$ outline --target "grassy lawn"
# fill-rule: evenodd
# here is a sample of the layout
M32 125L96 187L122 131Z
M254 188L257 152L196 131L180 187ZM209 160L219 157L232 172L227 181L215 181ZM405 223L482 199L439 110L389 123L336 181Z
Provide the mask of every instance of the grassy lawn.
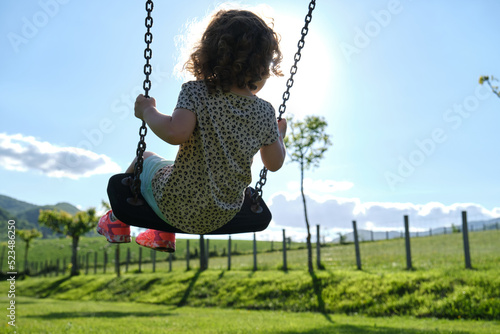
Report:
M17 308L16 333L119 333L123 334L154 333L194 333L198 334L219 333L253 333L293 334L331 333L348 334L365 333L374 334L379 333L436 334L440 333L453 334L478 333L491 334L500 333L500 322L455 320L419 319L408 317L371 318L362 316L328 315L317 313L296 313L280 311L258 311L205 308L177 307L136 303L84 301L69 301L18 297L16 301ZM0 328L1 333L15 333L4 321ZM7 300L0 297L0 304L6 305Z
M463 269L465 265L461 233L455 233L428 237L411 238L411 246L413 267L418 270L442 269L447 270ZM405 239L392 239L373 242L363 242L360 246L363 270L373 272L388 272L406 270ZM497 269L500 258L500 229L490 231L479 231L469 234L472 265L477 270ZM108 255L107 273L113 272L116 245L110 244L102 237L85 237L80 241L79 254L82 260L82 272L85 273L85 256L89 254L89 274L94 273L94 255L97 251L97 266L96 273L103 273L104 252ZM71 251L71 240L64 238L47 240L35 239L30 250L30 260L39 264L46 261L54 266L58 258L62 269L64 259L69 264ZM329 244L321 249L321 261L327 269L356 269L356 264L353 244L341 245ZM277 270L283 266L282 242L257 241L258 252L257 261L258 270ZM232 240L232 248L240 254L232 257L231 268L235 270L253 270L252 240ZM220 256L210 256L209 269L226 270L229 263L226 256L227 240L210 239L210 249L212 254L216 253ZM307 253L302 243L292 243L288 254L288 268L302 270L306 268ZM120 245L121 271L125 272L125 261L128 250L134 263L127 268L130 273L138 270L139 246L134 242ZM172 263L172 271L186 270L186 239L178 239L177 244L176 259ZM156 253L156 272L168 272L170 268L167 253ZM151 250L143 248L141 271L152 273ZM24 244L20 241L16 250L17 268L23 268ZM198 246L198 240L190 240L190 251L192 255ZM199 258L191 258L190 269L199 268ZM3 262L3 271L6 271L6 256Z
M306 253L301 244L292 244L292 249L287 252L289 271L278 270L283 262L279 243L259 242L258 271L253 271L252 241L233 241L241 255L232 257L232 271L227 271L227 256L210 257L208 271L197 272L198 258L190 261L191 270L186 271L185 252L187 240L179 240L178 260L173 262L170 272L166 254L158 252L155 274L150 263L143 263L141 273L137 275L138 264L131 264L125 274L125 264L121 266L122 275L118 279L113 271L114 245L107 244L103 238L82 238L80 254L98 252L100 265L95 276L92 263L88 274L70 278L66 275L19 278L16 282L16 309L17 333L253 333L475 333L500 334L500 242L500 230L470 233L471 254L473 270L464 269L461 233L411 239L414 271L407 271L403 239L361 243L363 270L355 270L354 244L322 246L321 261L326 268L311 275L305 271ZM69 239L37 240L30 252L30 258L54 263L55 258L68 257L70 246ZM0 308L6 310L8 282L1 280ZM223 253L228 240L210 240L210 249ZM129 246L133 257L137 258L138 246L133 243L120 247L122 262ZM14 333L4 317L4 323L0 325L0 333ZM107 274L103 274L102 260L106 251L108 255ZM23 246L20 242L16 257L22 260ZM143 250L143 260L150 257L150 251ZM190 249L196 247L196 240L191 240Z
M125 274L118 278L113 274L83 275L72 277L29 278L16 281L17 296L77 301L138 302L161 305L166 307L187 306L203 309L212 307L257 310L308 312L386 317L391 316L411 316L424 318L500 320L500 271L477 272L464 270L457 271L398 272L378 274L360 271L318 271L314 276L304 271L291 271L286 273L277 271L220 271L216 270L163 273ZM0 291L9 291L9 283L0 281Z

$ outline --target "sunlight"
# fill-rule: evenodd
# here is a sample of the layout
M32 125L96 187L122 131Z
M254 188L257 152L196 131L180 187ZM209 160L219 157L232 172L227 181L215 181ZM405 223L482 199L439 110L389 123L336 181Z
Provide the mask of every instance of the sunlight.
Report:
M293 64L298 42L300 38L306 12L296 8L293 13L300 13L293 16L292 12L284 13L279 13L268 5L246 6L231 2L227 2L217 6L212 10L208 10L206 16L201 18L197 17L190 18L181 29L181 33L175 37L175 44L178 51L176 64L174 68L174 75L182 81L194 80L192 75L182 70L192 51L194 46L201 37L213 14L221 9L234 8L246 9L256 13L264 19L281 37L280 45L283 58L281 69L284 75L283 77L273 77L268 80L264 89L259 93L260 97L272 103L278 113L279 106L282 102L283 93L286 89L286 84L290 74L290 69ZM305 115L326 115L328 111L325 97L330 95L335 84L332 75L333 66L329 46L324 42L327 38L312 22L309 31L305 39L305 46L302 52L302 57L298 65L298 71L294 78L294 85L291 90L290 107L286 116L292 114L302 119Z
M314 18L309 27L309 32L305 39L304 49L302 51L297 73L294 77L294 84L290 91L290 100L287 106L287 116L292 114L299 118L309 115L326 115L328 111L325 107L326 96L330 95L334 81L332 77L333 66L328 44L324 42L327 37L314 26ZM301 37L301 30L304 24L304 12L297 15L291 15L279 13L274 13L275 23L275 30L281 37L280 45L283 56L281 67L284 76L268 80L265 89L258 95L262 98L271 102L277 110L282 102L283 93L287 88L286 84L290 74L290 69L294 62L294 58L298 48L297 44Z

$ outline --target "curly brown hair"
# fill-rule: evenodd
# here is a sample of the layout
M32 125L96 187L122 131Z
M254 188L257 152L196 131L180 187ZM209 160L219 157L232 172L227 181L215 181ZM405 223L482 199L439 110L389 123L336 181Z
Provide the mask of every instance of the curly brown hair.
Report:
M283 75L279 67L282 57L279 46L279 37L262 19L252 12L244 10L220 10L214 16L205 31L200 41L195 47L194 51L185 65L185 69L194 75L197 80L204 80L211 93L219 86L224 92L229 92L233 84L242 89L247 87L254 91L257 87L255 83L270 76L270 72L277 76Z

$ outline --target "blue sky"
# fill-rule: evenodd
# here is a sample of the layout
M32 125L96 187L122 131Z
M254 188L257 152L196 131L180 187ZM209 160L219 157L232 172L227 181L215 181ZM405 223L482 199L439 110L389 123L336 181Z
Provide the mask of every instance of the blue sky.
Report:
M492 0L472 1L324 1L317 3L287 110L298 118L311 114L325 116L333 143L318 169L306 172L306 186L312 222L333 230L348 229L354 218L362 228L400 229L403 214L410 214L414 229L448 225L457 220L462 210L468 210L471 219L487 219L500 216L499 140L500 100L477 82L481 75L500 75L500 49L498 42L500 2ZM109 176L126 168L135 154L140 121L133 117L132 102L141 91L144 42L144 3L140 1L7 0L0 3L0 110L2 117L0 128L0 193L35 204L51 204L66 201L84 208L100 206ZM221 3L210 1L172 2L157 1L153 14L153 87L151 91L163 113L173 110L182 79L175 70L187 32ZM263 191L275 217L269 233L278 233L283 226L298 229L304 225L298 193L299 170L297 165L289 164L271 175ZM267 1L257 9L273 17L276 29L282 35L283 71L288 73L309 1ZM279 107L286 78L272 78L259 95ZM148 148L168 158L175 158L176 148L162 143L151 131L147 138ZM240 5L256 7L261 1L244 1ZM256 179L262 163L256 159L254 173Z

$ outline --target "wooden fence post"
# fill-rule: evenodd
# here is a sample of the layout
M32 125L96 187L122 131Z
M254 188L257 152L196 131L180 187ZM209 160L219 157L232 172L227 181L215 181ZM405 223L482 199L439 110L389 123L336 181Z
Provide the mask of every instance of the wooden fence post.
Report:
M405 215L404 217L405 237L406 257L407 266L407 270L412 270L412 264L411 251L410 238L409 223L409 219L408 215Z
M205 244L206 246L204 247L206 247L205 251L206 261L206 269L208 269L209 263L209 249L210 251L209 244L209 239L207 239Z
M190 241L188 238L186 241L186 270L189 271L190 269Z
M285 229L282 230L283 238L283 270L286 271L287 271L287 249L286 238L286 234Z
M253 236L253 271L257 271L257 245L256 238L256 234L254 231Z
M141 273L142 259L142 247L139 247L139 255L138 268L138 272Z
M120 277L120 249L119 244L117 244L115 250L115 270L117 277Z
M229 236L228 241L228 270L231 270L231 236Z
M462 211L462 225L463 243L465 259L465 263L466 269L472 269L471 262L469 245L468 230L467 213L466 211Z
M105 275L106 271L106 267L108 266L108 252L107 254L105 249L104 251L104 264L103 271Z
M172 270L172 263L173 253L169 253L169 259L168 257L169 263L169 272L173 271Z
M319 269L323 269L321 262L321 255L320 232L320 225L316 225L316 232L317 238L316 242L317 268Z
M151 256L152 264L152 272L155 273L156 269L156 251L152 249L151 251L151 255L149 256Z
M86 265L85 274L86 275L88 275L89 267L89 253L87 252L85 256ZM59 267L59 261L58 259L57 267Z
M126 271L125 269L126 274L128 272L128 268L130 263L131 257L130 248L127 248L126 266Z
M200 251L200 255L199 253L200 259L200 270L202 271L207 269L207 259L205 254L206 250L205 246L204 237L203 235L200 235L199 241Z
M352 222L353 226L353 230L355 246L356 261L357 267L358 270L362 270L361 258L359 244L358 234L357 230L356 221L354 221Z

